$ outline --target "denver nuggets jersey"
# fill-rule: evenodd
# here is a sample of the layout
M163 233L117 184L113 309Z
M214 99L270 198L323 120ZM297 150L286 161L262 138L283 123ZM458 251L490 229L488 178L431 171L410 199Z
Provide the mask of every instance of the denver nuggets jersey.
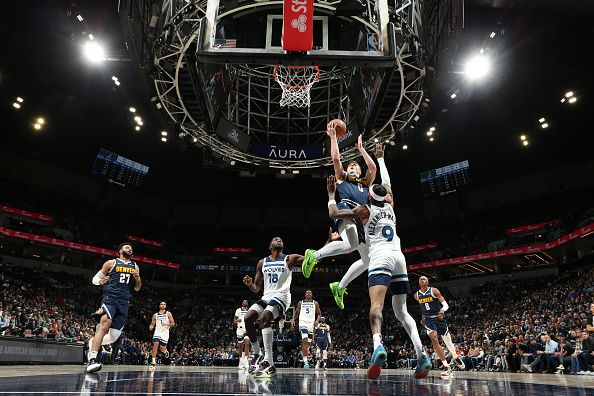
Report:
M369 189L367 180L352 175L346 174L345 180L337 184L336 188L339 195L340 201L338 202L346 203L351 209L358 205L366 205Z
M326 341L328 340L328 334L330 330L329 325L325 323L320 323L322 324L319 324L317 329L316 332L316 340L321 341L323 340Z
M302 299L300 312L299 317L299 323L309 323L313 324L315 320L315 300L309 301Z
M401 246L400 239L396 233L396 219L394 211L391 205L386 203L381 207L373 205L368 205L370 215L367 223L365 229L366 238L369 243L369 255L370 259L375 255L380 255L382 251L401 251Z
M262 299L267 300L273 297L290 295L290 288L292 277L292 273L286 263L287 255L281 255L275 260L268 256L264 258L262 269L264 289Z
M136 266L135 262L131 261L127 263L116 257L114 264L108 273L109 279L108 283L104 287L104 292L105 296L116 299L128 301L131 297L131 290L134 285L134 278L131 271L135 270Z
M430 287L424 292L420 291L422 290L417 291L417 296L419 305L421 312L424 317L436 317L441 309L442 308L441 304L438 299L433 293L432 287Z

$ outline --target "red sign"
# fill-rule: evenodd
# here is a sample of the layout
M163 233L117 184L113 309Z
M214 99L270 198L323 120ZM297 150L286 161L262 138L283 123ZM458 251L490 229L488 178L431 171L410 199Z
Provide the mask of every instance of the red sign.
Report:
M250 253L252 252L252 248L238 248L228 247L230 248L224 247L214 247L213 246L212 251L218 253Z
M42 214L27 211L3 205L0 205L0 211L34 219L39 220L50 222L54 221L54 217Z
M421 263L408 265L407 268L410 270L464 263L474 261L506 256L523 254L548 250L588 234L594 232L594 223L590 224L571 233L565 235L556 240L546 243L515 248L492 252L482 253L459 257Z
M407 253L419 251L423 250L430 249L438 247L438 244L436 243L428 243L430 244L426 244L412 247L403 249L403 253Z
M551 220L551 221L540 223L523 226L516 227L507 229L507 233L511 234L513 233L517 233L536 230L545 228L548 225L557 225L560 223L559 220Z
M282 47L285 51L297 51L302 52L311 50L313 46L313 22L314 0L284 0L283 17L283 26L281 39Z
M10 237L22 239L67 248L108 256L115 257L119 255L116 251L92 246L73 242L66 241L54 238L23 232L10 229L0 226L0 233ZM138 256L134 256L136 261L165 267L179 269L179 264L163 260Z
M160 247L164 247L164 243L147 239L144 238L131 235L127 235L126 237L128 240L154 246Z

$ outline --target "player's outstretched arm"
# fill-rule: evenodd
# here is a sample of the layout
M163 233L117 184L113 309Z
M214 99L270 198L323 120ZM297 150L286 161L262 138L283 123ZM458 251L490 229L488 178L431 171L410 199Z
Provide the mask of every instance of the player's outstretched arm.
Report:
M107 276L109 272L113 266L115 260L111 259L113 260L107 260L102 266L102 267L98 273L93 277L92 282L95 285L100 285L102 286L108 283L109 279L109 276Z
M342 164L338 145L337 140L335 127L333 122L329 122L327 126L327 133L330 138L330 145L331 157L333 165L336 178L340 181L344 180L345 172Z
M142 283L140 275L139 268L137 264L135 264L135 270L132 271L132 275L134 278L135 283L134 284L134 290L137 292L141 289L142 285Z
M388 193L386 197L385 202L392 206L394 206L393 196L391 188L391 182L389 174L384 159L384 145L378 142L375 147L375 155L379 164L381 183L386 189Z
M295 265L300 264L304 261L304 256L297 254L289 254L287 258L287 266L291 271Z
M248 275L244 276L243 282L252 292L257 293L260 291L263 280L262 277L262 272L261 272L263 264L263 258L258 262L255 275L253 279Z
M365 177L366 182L370 185L374 182L376 176L377 168L373 160L370 155L366 151L362 142L362 135L359 135L358 140L356 146L362 156L363 157L367 167L367 171Z

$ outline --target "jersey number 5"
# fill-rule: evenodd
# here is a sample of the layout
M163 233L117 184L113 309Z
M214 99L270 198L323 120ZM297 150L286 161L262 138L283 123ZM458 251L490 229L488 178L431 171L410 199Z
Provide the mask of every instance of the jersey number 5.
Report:
M268 276L269 280L269 283L277 283L278 281L278 274L276 273L270 274L269 272Z
M394 232L393 228L389 225L387 225L382 228L382 236L386 238L388 242L391 242L393 240L394 236Z
M124 283L128 284L130 279L130 274L124 273L122 274L120 274L120 283Z

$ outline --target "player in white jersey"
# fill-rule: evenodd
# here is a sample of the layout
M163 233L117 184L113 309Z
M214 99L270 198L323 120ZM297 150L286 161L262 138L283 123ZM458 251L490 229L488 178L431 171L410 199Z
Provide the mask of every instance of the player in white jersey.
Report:
M245 327L244 318L248 311L249 303L245 298L242 302L242 306L235 311L234 320L234 324L236 327L236 332L238 344L239 366L240 369L249 369L249 357L251 345Z
M415 377L420 378L426 377L431 366L429 358L423 349L415 322L406 309L406 297L410 292L406 263L400 247L400 240L396 233L396 222L391 192L388 193L389 186L374 184L369 190L368 205L361 205L351 209L338 209L335 202L336 180L331 176L327 179L328 203L329 215L331 219L344 218L360 218L365 225L365 233L369 251L368 289L371 302L369 315L374 344L374 350L368 370L369 379L375 379L379 376L383 364L387 358L387 354L381 342L382 313L385 296L389 288L392 295L392 306L396 317L403 325L414 345L418 361Z
M151 361L151 365L156 365L156 358L159 347L162 353L168 358L169 354L167 350L167 345L169 338L169 331L175 324L172 314L167 309L166 302L162 301L159 306L159 311L153 315L149 328L150 332L154 330L153 339L153 347L151 353L152 357Z
M291 302L290 287L293 267L303 261L303 256L297 254L283 255L283 240L279 237L273 237L269 247L271 254L258 262L254 278L247 275L243 277L243 283L249 287L252 292L257 293L263 288L263 297L252 305L244 318L246 329L253 346L254 354L248 371L254 372L254 378L267 378L276 373L273 358L273 332L271 326L272 321L282 316ZM264 358L262 359L258 341L256 323L258 319L264 346Z
M305 293L305 299L299 302L296 308L294 316L298 318L299 331L300 331L302 339L302 351L304 362L304 368L309 369L309 343L313 340L314 331L321 315L321 311L318 302L314 300L312 291L308 289ZM292 328L294 327L295 317L291 321Z

